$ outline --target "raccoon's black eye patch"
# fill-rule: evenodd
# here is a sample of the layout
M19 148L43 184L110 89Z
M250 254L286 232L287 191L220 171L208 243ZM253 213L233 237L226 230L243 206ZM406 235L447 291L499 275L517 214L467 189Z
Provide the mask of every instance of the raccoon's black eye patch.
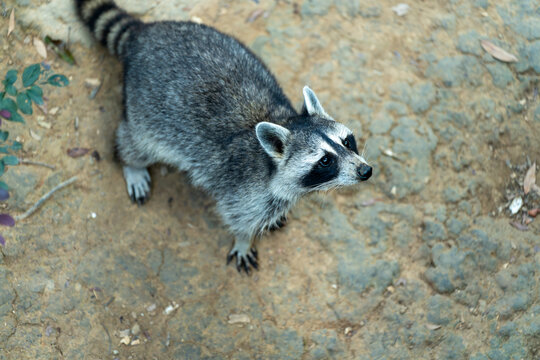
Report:
M339 174L339 164L334 155L330 153L326 153L312 168L310 172L302 178L301 183L303 187L310 188L314 188L330 181L336 178Z
M319 160L319 165L323 167L327 167L330 166L333 161L333 160L330 156L326 155Z
M358 151L356 142L354 136L351 134L350 134L344 139L343 139L342 143L346 148L351 150L357 154L358 154Z

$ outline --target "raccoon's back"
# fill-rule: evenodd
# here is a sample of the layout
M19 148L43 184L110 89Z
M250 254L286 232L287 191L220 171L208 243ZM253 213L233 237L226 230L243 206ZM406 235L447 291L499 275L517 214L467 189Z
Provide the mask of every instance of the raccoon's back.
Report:
M294 110L273 76L255 55L235 39L206 26L189 22L159 22L144 25L126 46L125 67L125 93L127 109L130 119L136 117L138 121L156 125L157 120L170 131L176 128L187 135L208 134L219 134L220 138L253 128L258 122L286 118L295 114Z

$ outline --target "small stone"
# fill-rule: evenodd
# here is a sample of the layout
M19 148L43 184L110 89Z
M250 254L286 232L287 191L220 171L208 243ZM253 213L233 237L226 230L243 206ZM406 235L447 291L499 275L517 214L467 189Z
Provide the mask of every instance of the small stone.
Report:
M91 88L99 87L101 85L101 81L99 79L95 78L89 78L85 79L85 83L84 81L86 87Z
M140 328L139 324L135 323L131 329L131 333L134 335L136 335L140 334L141 329Z
M118 336L122 338L130 336L129 335L131 330L129 329L123 329L125 330L121 330L118 332Z
M128 336L123 337L120 341L120 344L129 345L131 341L130 337Z
M139 345L140 343L140 339L135 339L137 340L133 340L130 345L132 346Z
M38 115L37 120L38 125L46 129L51 129L51 123L45 121L44 122L45 118L44 116L39 116Z
M152 311L156 310L157 306L154 302L153 304L149 305L146 309L148 312L152 312Z
M250 323L250 318L245 314L230 314L229 317L228 323L231 324L235 324L240 323L244 324L246 323Z
M53 116L57 114L59 110L59 107L53 107L53 108L49 110L49 114L53 115Z
M509 209L513 215L517 214L521 208L523 204L523 199L519 196L514 198L509 206Z
M409 11L410 10L410 6L407 4L401 3L391 8L399 17L406 15Z
M179 307L179 305L175 303L171 304L173 305L169 305L164 309L163 314L167 315L171 313L173 311Z

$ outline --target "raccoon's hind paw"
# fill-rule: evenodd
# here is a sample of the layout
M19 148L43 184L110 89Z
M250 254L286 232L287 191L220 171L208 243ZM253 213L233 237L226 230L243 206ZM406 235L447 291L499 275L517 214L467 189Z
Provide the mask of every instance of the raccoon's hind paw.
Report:
M146 168L139 168L124 166L123 171L128 193L132 201L142 206L149 198L150 192L150 176Z
M236 268L239 273L243 271L249 275L252 267L258 270L258 254L255 248L250 248L247 252L243 251L235 246L229 253L227 257L227 266L236 256Z

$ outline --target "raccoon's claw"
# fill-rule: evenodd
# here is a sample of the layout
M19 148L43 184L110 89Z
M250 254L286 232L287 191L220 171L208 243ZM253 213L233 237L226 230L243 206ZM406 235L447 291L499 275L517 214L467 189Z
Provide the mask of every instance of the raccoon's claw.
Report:
M276 223L272 225L269 229L270 231L274 231L283 228L287 223L287 219L285 216L276 221Z
M133 202L139 205L146 203L149 198L150 188L150 176L148 172L145 168L136 168L124 166L123 171L126 182L128 194Z
M236 268L239 273L243 271L249 275L252 267L258 270L258 264L257 257L258 259L257 251L253 248L248 251L248 254L242 254L240 250L235 249L231 250L227 257L227 266L232 260L232 259L236 257Z

